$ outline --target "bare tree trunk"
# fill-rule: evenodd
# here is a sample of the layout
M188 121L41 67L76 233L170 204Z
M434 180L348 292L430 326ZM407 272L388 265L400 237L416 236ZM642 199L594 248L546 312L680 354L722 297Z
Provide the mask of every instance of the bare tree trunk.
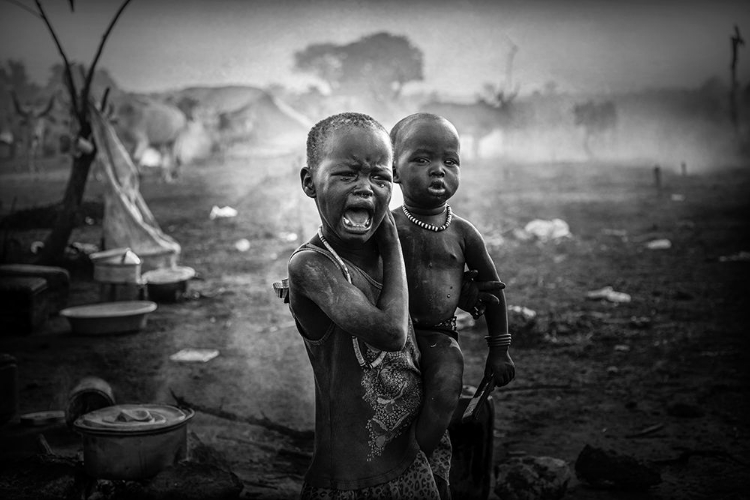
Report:
M71 234L75 226L76 216L79 214L87 181L91 166L96 156L96 149L90 153L82 153L73 159L72 168L63 199L61 208L57 215L55 224L45 240L45 244L37 260L38 264L52 265L61 262ZM83 126L86 128L84 137L88 137L90 133L90 123Z

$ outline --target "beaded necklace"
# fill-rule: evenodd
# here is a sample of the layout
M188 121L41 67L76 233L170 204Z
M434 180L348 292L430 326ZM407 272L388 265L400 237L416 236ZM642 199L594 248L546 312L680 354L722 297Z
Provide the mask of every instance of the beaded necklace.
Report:
M354 336L352 336L352 342L356 357L361 368L374 368L381 364L386 354L386 351L381 351L376 359L371 362L367 362L361 352L358 339ZM318 232L318 237L327 249L333 256L341 268L348 282L351 284L352 280L348 268L341 258L328 242L322 233L322 227L319 227Z
M446 222L442 225L438 226L424 222L414 217L407 209L405 205L401 207L407 219L421 228L435 232L445 231L450 225L452 221L453 214L450 206L446 205L444 211L448 211L447 212Z

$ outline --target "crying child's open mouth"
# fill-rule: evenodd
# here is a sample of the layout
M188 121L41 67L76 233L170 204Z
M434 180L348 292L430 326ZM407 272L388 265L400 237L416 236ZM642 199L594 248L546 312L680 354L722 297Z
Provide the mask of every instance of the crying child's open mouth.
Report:
M343 222L346 227L357 230L366 230L370 228L372 222L372 218L368 210L360 208L348 208L343 215Z

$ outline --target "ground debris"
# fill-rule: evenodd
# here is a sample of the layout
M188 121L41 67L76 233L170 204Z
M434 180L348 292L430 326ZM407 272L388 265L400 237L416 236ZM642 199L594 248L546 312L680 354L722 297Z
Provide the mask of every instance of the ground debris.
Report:
M297 439L306 440L312 440L314 436L314 431L310 430L308 431L291 428L273 421L264 416L260 418L254 417L243 417L220 409L207 407L190 402L177 395L170 389L170 392L173 398L180 407L188 408L228 420L235 421L241 421L253 425L257 425Z
M501 498L507 500L558 500L564 497L569 482L572 476L567 463L563 460L551 457L532 457L513 458L506 462L498 465L495 470L496 474L495 493Z
M643 491L662 482L660 472L633 457L608 450L593 447L587 444L580 453L575 464L575 471L578 479L594 487L638 491Z

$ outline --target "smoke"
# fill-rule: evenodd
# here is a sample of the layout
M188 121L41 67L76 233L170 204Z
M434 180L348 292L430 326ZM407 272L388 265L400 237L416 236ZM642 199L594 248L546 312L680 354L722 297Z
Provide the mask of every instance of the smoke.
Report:
M719 89L702 89L692 91L678 90L647 91L619 96L600 97L562 95L554 96L531 96L513 104L516 108L516 114L507 125L498 129L481 141L479 154L483 157L499 157L518 162L575 162L591 160L623 163L627 164L649 162L677 168L684 161L692 171L704 171L716 168L734 166L748 161L750 141L750 115L747 101L740 101L738 126L734 126L730 119L726 95ZM614 102L617 118L612 129L601 125L591 127L587 142L585 128L576 124L573 109L578 102L604 102L608 100ZM470 150L471 137L462 137L465 151Z

